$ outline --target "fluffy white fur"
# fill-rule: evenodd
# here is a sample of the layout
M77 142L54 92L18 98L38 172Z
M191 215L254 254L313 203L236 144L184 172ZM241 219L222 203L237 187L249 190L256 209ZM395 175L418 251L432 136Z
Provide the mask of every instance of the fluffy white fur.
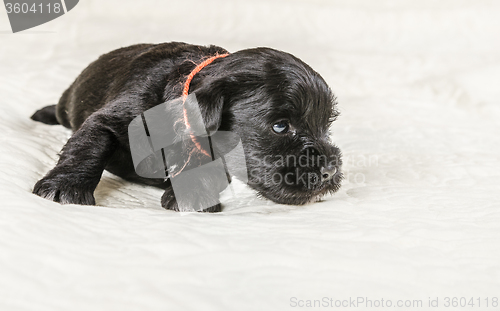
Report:
M153 0L138 2L85 0L63 17L22 34L10 34L6 14L0 14L0 134L0 310L289 310L291 297L302 299L365 297L373 299L423 299L425 307L429 297L491 297L499 294L500 232L500 127L500 87L500 4L487 1L249 1L194 1L189 5ZM162 42L174 40L224 46L231 50L263 45L285 50L303 59L325 78L337 96L341 115L332 128L335 142L343 150L346 179L340 192L317 203L300 207L276 205L258 198L240 182L232 185L238 199L223 195L225 210L219 215L169 212L158 207L162 191L129 183L105 173L96 193L97 206L62 206L31 194L31 186L56 164L57 154L70 133L61 126L48 126L28 119L37 108L53 103L87 64L106 51L140 42Z

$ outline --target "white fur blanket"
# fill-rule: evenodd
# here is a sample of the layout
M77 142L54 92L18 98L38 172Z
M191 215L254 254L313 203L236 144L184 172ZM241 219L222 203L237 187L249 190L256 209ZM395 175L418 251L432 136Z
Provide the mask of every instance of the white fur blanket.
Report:
M396 305L421 300L423 311L435 298L443 309L448 297L481 299L482 308L500 294L500 99L500 3L489 1L374 1L370 0L224 1L156 1L82 0L72 11L55 20L22 33L12 35L5 10L0 13L0 310L294 310L319 300L322 305L353 300L391 301L392 309L411 310ZM290 52L308 63L326 79L338 97L341 115L332 128L333 138L344 154L346 180L338 194L305 207L278 205L256 198L252 191L239 184L234 185L242 192L238 200L227 197L222 214L178 213L160 209L161 190L130 184L106 172L96 192L97 206L60 205L30 194L33 184L55 165L58 153L71 132L60 126L48 126L28 119L36 109L54 103L85 66L105 52L135 43L181 41L198 44L217 44L232 51L257 46L268 46Z

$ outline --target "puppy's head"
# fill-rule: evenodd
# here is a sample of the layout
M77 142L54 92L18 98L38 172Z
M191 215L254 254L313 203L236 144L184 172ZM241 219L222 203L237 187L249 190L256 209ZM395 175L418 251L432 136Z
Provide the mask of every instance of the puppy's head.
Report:
M335 99L329 87L320 75L299 59L287 53L267 48L258 48L236 52L204 69L193 82L207 128L211 131L220 130L236 132L241 138L246 158L248 184L262 196L278 203L291 204L304 204L318 199L328 193L333 193L339 189L342 176L340 169L342 164L340 151L330 140L329 128L337 116Z

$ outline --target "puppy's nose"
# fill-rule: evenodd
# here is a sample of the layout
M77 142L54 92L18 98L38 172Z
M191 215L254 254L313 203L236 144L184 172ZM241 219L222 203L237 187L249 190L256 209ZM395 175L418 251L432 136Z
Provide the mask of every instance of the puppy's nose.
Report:
M321 181L324 182L328 181L333 178L333 177L337 171L337 168L334 166L330 166L326 167L322 167L320 171L321 173Z

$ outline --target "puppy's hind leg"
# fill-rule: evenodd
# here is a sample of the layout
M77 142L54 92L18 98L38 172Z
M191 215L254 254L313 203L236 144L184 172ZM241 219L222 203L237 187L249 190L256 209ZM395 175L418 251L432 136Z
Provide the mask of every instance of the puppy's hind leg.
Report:
M71 204L94 205L95 201L93 193L100 179L106 164L116 148L117 140L111 129L107 126L105 121L106 116L97 112L88 118L76 132L71 137L63 148L57 165L40 180L34 186L33 193L45 198L64 204Z

